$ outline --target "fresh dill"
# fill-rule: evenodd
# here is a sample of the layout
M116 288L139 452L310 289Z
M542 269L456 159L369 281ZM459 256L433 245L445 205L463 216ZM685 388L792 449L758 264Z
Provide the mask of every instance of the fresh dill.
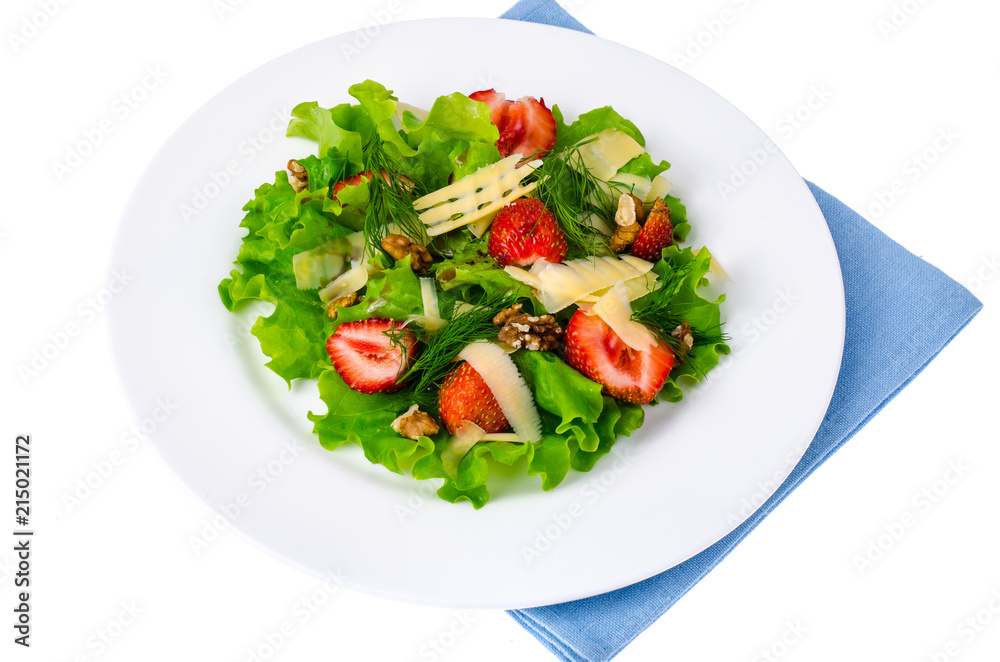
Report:
M689 264L674 269L660 282L655 290L634 302L634 309L631 319L643 324L666 346L681 356L685 355L688 349L679 338L673 337L672 332L686 321L686 315L694 306L691 302L675 302L675 300L692 270ZM695 345L712 345L725 342L729 339L728 335L722 332L720 323L707 328L691 325L692 334Z
M364 235L369 255L376 255L383 250L380 243L390 233L390 225L395 224L397 231L423 246L428 243L425 228L413 206L413 201L420 193L417 189L418 185L400 174L400 165L397 159L386 151L383 141L375 131L363 148L365 170L369 173L368 187L369 199L365 214Z
M488 297L481 302L457 314L446 324L429 337L414 363L399 381L409 380L416 401L434 399L444 379L454 366L453 361L466 345L474 341L496 338L499 330L493 322L494 316L514 303L516 297L506 292L502 292Z
M579 148L588 141L564 147L557 153L550 154L532 176L537 178L536 195L554 215L567 238L570 255L592 256L612 253L608 247L608 238L601 229L593 223L591 216L595 215L610 225L614 216L616 197L627 189L624 183L606 181L596 177L585 165Z

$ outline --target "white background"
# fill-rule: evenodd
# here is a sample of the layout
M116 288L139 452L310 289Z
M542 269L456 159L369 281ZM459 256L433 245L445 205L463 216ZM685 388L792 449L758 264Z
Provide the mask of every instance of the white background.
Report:
M676 64L720 93L768 132L802 174L861 212L897 241L969 287L987 304L982 314L924 373L768 518L729 558L621 654L618 660L738 660L773 659L828 660L996 660L1000 648L1000 586L1000 471L996 419L996 330L993 304L1000 294L996 201L999 51L994 44L1000 6L984 1L900 3L890 32L895 2L760 0L700 3L583 0L565 5L597 34ZM45 2L14 0L4 4L2 58L4 153L2 172L4 213L0 215L0 273L4 290L0 503L11 504L14 434L32 433L34 470L33 648L13 646L13 555L6 541L0 547L0 647L4 660L243 660L287 621L294 627L273 659L358 659L549 660L554 658L502 611L462 612L396 603L342 590L327 595L316 581L273 560L228 530L199 555L188 543L209 518L146 444L128 442L129 429L153 412L131 412L115 375L105 314L79 314L105 286L112 239L127 195L160 145L192 112L231 81L279 55L329 35L362 28L391 5L380 0L353 3L183 0L158 4L105 0L50 4L50 19L38 14ZM393 20L446 16L497 16L509 1L401 0ZM106 117L113 129L72 172L59 177L52 167ZM17 369L74 321L80 330L38 374L25 379ZM165 73L124 118L116 99L143 81L147 66ZM114 451L119 463L79 505L65 501ZM916 178L911 159L932 147L939 130L956 136ZM909 513L915 518L897 540L882 536ZM903 189L884 209L874 205L898 179ZM302 600L325 601L304 623ZM927 509L919 493L937 488L941 496ZM123 603L141 612L120 628ZM870 568L858 569L857 557L882 553ZM949 462L968 468L949 486ZM531 48L508 41L484 48ZM537 62L557 75L561 62ZM449 644L442 654L434 653L430 641Z

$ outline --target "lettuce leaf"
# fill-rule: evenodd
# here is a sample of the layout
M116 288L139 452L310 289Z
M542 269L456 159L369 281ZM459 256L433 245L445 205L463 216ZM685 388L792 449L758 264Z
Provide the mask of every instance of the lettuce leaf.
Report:
M361 108L350 104L342 104L330 109L320 108L317 102L305 102L294 107L286 135L306 138L319 143L319 157L327 157L333 149L342 158L346 159L356 168L355 173L364 169L363 159L362 146L374 129L371 121Z
M669 303L672 312L689 323L696 330L712 331L721 329L721 303L726 299L723 293L714 301L702 297L698 290L708 285L707 275L711 265L711 255L707 248L702 248L696 253L690 248L683 248L673 245L663 250L663 258L652 268L663 280L669 272L682 268L689 270L676 294ZM682 385L697 383L703 380L708 371L717 365L721 356L731 351L726 342L696 343L684 362L675 363L668 379L658 397L670 402L679 402L683 397ZM633 308L637 310L644 304L645 296L633 302Z
M672 196L668 194L664 200L670 212L671 220L673 227L674 238L676 242L684 242L691 228L687 215L686 208L681 202L679 198Z
M349 388L330 365L320 372L318 383L321 400L328 406L325 414L308 413L308 417L314 424L314 430L324 448L332 450L347 442L361 446L367 459L373 463L382 464L395 473L402 473L402 467L410 465L434 451L434 443L429 437L421 437L415 441L401 436L390 427L393 420L408 408L410 404L404 394L363 394Z
M530 288L509 275L488 253L489 231L479 238L474 237L468 229L464 228L456 237L448 239L443 248L451 253L451 257L435 264L431 269L441 288L446 292L453 292L456 298L472 303L505 292L513 293L517 298L526 298L532 301L534 310L542 310L536 305Z
M415 155L404 160L403 165L408 176L423 183L430 191L447 185L449 178L458 179L500 159L500 155L495 144L499 137L498 130L492 122L490 107L458 92L436 98L424 122L420 122L410 114L404 113L402 123L409 144L417 150Z
M394 147L401 157L413 156L416 152L407 143L395 126L394 121L396 106L396 98L383 85L371 80L367 80L362 83L353 85L348 90L349 94L359 101L360 106L367 114L369 120L374 126L376 132L383 142Z
M259 339L263 353L271 359L266 365L290 384L293 378L316 378L328 361L325 350L325 340L332 328L324 307L314 291L298 290L292 268L292 259L295 254L351 233L351 229L340 224L323 210L325 201L296 195L283 172L276 172L274 184L265 184L256 190L254 199L244 207L246 214L240 226L247 228L236 263L241 268L232 271L218 286L219 295L228 311L238 310L254 299L275 303L275 311L269 317L259 317L250 331Z
M423 314L423 303L419 280L410 265L410 257L408 256L396 262L394 267L384 270L371 269L363 301L356 305L339 310L334 325L376 317L404 321L413 316Z
M595 109L581 115L570 125L565 124L564 117L557 104L552 109L553 116L557 124L557 140L553 151L557 151L590 136L607 129L616 129L629 135L638 142L641 146L645 147L645 141L643 135L635 124L619 115L611 106L607 106Z
M652 179L663 172L670 168L670 163L662 159L658 164L653 162L651 157L648 152L645 152L632 159L619 169L619 173L627 173Z

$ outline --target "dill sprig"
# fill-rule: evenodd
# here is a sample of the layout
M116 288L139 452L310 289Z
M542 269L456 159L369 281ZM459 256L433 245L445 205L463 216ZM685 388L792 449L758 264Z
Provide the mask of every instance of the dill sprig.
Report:
M465 346L474 341L496 338L499 330L493 323L494 316L514 303L517 297L507 292L501 292L488 297L479 303L457 314L446 324L429 337L414 363L399 381L409 380L416 400L428 401L435 399L441 383L454 366L453 361Z
M673 301L680 292L685 281L692 271L691 265L686 264L672 270L651 293L635 301L632 319L643 324L665 345L677 354L683 356L687 351L681 340L672 336L672 332L686 320L686 315L694 306L690 303L678 303ZM722 343L729 339L728 335L722 332L722 324L716 324L707 329L691 325L695 346Z
M386 151L383 141L376 131L363 147L365 169L371 174L368 184L369 200L365 214L364 233L369 256L384 252L381 246L382 241L389 233L390 223L395 223L400 232L412 240L423 245L428 243L425 228L413 206L413 200L421 194L416 183L400 175L400 165L397 159Z
M608 221L613 220L616 198L622 192L627 192L627 185L617 182L611 182L597 178L585 165L579 148L590 141L567 146L557 153L550 153L533 175L537 180L536 195L554 215L567 238L571 254L590 256L612 253L608 247L608 237L591 222L591 215L595 214Z

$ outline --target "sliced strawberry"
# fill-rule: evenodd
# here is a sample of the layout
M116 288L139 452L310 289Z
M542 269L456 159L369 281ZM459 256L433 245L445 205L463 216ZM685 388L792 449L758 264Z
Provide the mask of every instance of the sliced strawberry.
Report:
M519 198L501 208L492 222L488 249L490 254L502 265L528 266L540 259L553 263L561 263L567 256L567 240L555 217L540 200L533 198Z
M532 97L523 97L509 107L508 116L508 123L505 131L497 145L500 152L505 155L519 153L526 158L534 159L544 157L556 142L557 125L551 112L545 105L543 100L537 100Z
M398 321L380 318L371 318L366 320L341 323L327 341L326 348L336 370L350 388L363 393L390 392L397 389L400 385L398 380L410 366L416 353L416 339L413 333Z
M492 87L491 89L478 91L468 95L473 100L485 103L491 108L492 112L491 120L496 126L500 127L512 102L505 99L505 94L496 92Z
M663 386L674 363L674 356L670 350L659 344L650 352L635 351L623 343L619 337L600 317L578 310L571 319L566 329L565 348L567 362L587 377L603 386L606 393L617 399L637 404L649 403Z
M492 392L478 372L468 362L464 361L449 374L439 393L439 411L441 419L450 433L454 434L462 425L465 420L474 423L488 433L499 433L509 429L510 425Z
M491 89L474 92L468 96L474 100L489 104L492 111L491 120L497 126L499 133L497 148L503 157L518 153L527 158L541 158L555 145L557 125L551 112L545 105L543 101L527 96L514 101L506 100L504 94Z
M658 261L662 256L662 250L673 243L673 228L669 209L661 198L657 198L630 250L632 255L648 261Z
M360 173L339 181L333 185L331 193L331 199L337 200L337 194L348 186L356 186L371 179L371 171L364 171ZM399 176L399 179L403 187L412 187L412 183L407 177ZM382 175L386 182L390 182L389 176L384 169Z
M371 179L371 171L365 171L360 173L339 181L332 186L331 197L333 200L337 200L337 194L348 186L356 186Z

